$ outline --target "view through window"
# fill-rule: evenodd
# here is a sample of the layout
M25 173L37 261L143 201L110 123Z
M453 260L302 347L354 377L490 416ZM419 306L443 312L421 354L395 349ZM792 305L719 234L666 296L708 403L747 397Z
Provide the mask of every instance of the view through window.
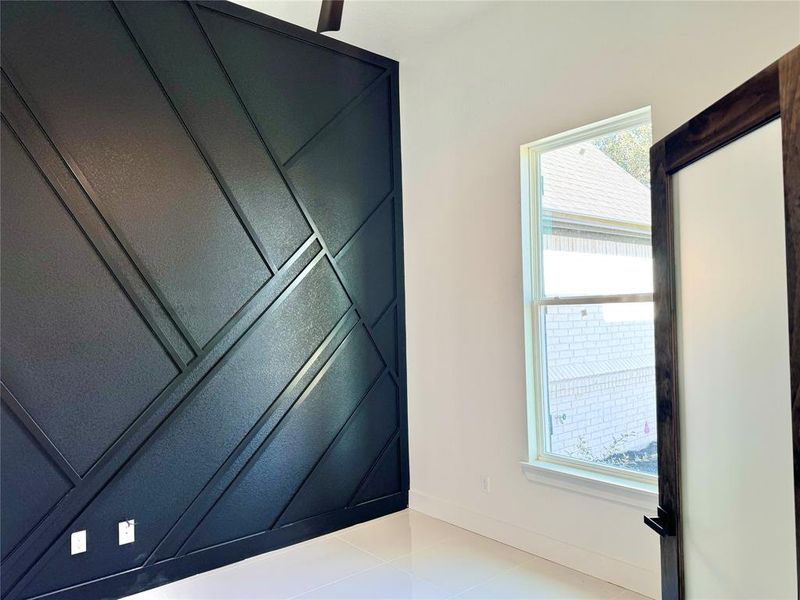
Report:
M649 108L527 145L529 235L527 256L526 301L529 354L529 380L535 459L650 481L657 473L651 246L649 150L652 140Z

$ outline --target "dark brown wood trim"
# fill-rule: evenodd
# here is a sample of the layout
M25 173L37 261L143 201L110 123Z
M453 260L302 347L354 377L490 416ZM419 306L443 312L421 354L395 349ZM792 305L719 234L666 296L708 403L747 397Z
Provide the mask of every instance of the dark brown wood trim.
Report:
M657 409L659 450L659 512L666 525L661 540L662 600L680 600L684 598L684 577L681 522L680 451L675 257L673 209L670 185L674 173L778 117L782 118L783 160L786 223L786 241L795 499L795 521L798 574L800 578L800 45L655 144L651 149L651 187L653 239Z
M663 139L651 148L652 245L653 249L655 319L657 431L659 443L658 461L659 481L659 506L668 521L666 529L672 533L661 537L662 599L667 600L681 598L683 594L682 535L680 527L680 472L679 409L677 379L677 340L674 238L674 226L670 187L670 178L666 171L666 149Z
M790 367L793 444L794 469L796 550L800 567L800 45L779 60L780 106L783 147L783 161L786 234L787 284L789 316ZM800 589L800 568L798 569L798 589Z
M671 174L772 120L780 115L778 62L776 61L731 92L707 108L665 137L666 171Z

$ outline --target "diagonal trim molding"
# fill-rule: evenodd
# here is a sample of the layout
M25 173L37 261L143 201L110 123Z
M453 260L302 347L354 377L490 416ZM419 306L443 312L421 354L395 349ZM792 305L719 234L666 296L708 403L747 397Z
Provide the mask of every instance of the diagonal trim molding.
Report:
M246 233L251 242L258 251L261 257L272 275L278 270L274 261L270 259L266 250L255 233L252 225L244 213L241 207L226 184L201 144L192 132L152 65L150 60L131 29L123 14L119 0L112 0L112 4L117 15L148 69L171 108L198 152L202 157L204 162Z
M290 168L301 156L336 125L348 115L389 77L390 71L387 69L363 90L359 95L354 98L338 112L319 130L314 135L301 145L294 154L284 161L283 166L286 169Z
M129 415L105 436L113 442L77 468L72 462L74 439L53 437L38 417L48 404L18 389L14 379L45 368L77 390L82 382L70 382L69 361L81 362L82 348L63 343L47 348L47 328L24 328L27 311L9 316L21 327L2 330L4 351L31 353L30 367L0 381L2 400L32 437L37 452L54 463L72 486L9 552L2 564L1 593L11 600L35 597L84 598L125 595L406 507L408 480L399 122L396 62L225 2L120 3L110 2L12 4L2 13L2 120L107 272L176 370ZM269 509L262 531L196 550L188 542L242 475L262 454L302 435L315 436L314 444L289 444L299 458L279 474L285 489ZM324 228L340 249L335 256L301 190L307 189L295 164L311 169L319 160L347 163L347 173L324 169L340 193L325 210L341 211L343 226L325 219ZM286 210L295 211L298 228L290 234L252 203L254 198L270 201L236 166L252 158L253 165L274 166L273 191L283 185ZM42 230L40 256L2 236L3 269L47 264L51 232ZM154 448L172 448L164 440L175 440L188 474L166 479L146 456ZM163 43L202 45L204 72L175 69ZM348 471L348 483L337 492L338 509L316 498L311 478L330 478L337 467ZM282 93L261 100L240 90L242 70L284 89L293 102L287 114ZM224 145L209 136L222 130L203 124L208 114L218 115L221 123L244 123L235 134L255 140L244 153L229 135ZM148 520L150 487L178 491L180 500L166 516ZM90 284L67 300L74 314L108 310ZM143 232L163 217L179 241L161 248L142 245ZM246 27L233 41L270 48L270 53L247 52L234 60L218 48L232 29ZM137 519L137 543L118 547L113 520L117 514ZM98 363L93 374L105 386L102 401L112 408L125 381L105 378L107 367ZM87 554L70 558L66 541L75 527L90 531ZM35 306L43 300L35 285L2 291L15 296L11 306ZM287 134L263 127L266 101L270 109L290 117L279 126L297 129ZM197 112L182 90L201 90L207 86L210 113ZM353 120L380 125L363 129L357 148L341 136ZM44 269L54 294L69 290L70 274ZM380 185L351 186L352 179L376 177L365 157L382 161ZM380 470L380 494L363 494L375 471ZM207 261L207 272L184 270L199 255ZM158 165L148 148L171 148ZM374 284L382 290L378 300L363 292ZM347 443L361 435L373 436L368 445ZM55 314L51 329L71 331ZM3 203L16 201L6 191L7 175L3 173ZM16 187L29 185L24 173L13 176ZM349 389L346 382L359 378L367 388ZM203 245L212 241L219 255L204 254ZM203 469L188 469L193 450ZM124 202L141 197L139 213ZM65 396L62 402L82 404L81 396ZM187 237L175 223L204 236ZM273 345L260 355L257 349L263 339ZM12 497L16 509L24 510L24 499ZM87 435L75 421L72 436ZM326 64L340 75L326 79ZM367 419L381 420L380 428L369 427ZM99 331L92 342L109 343ZM276 148L291 156L280 162ZM347 458L364 448L357 462ZM206 215L197 203L210 202ZM8 214L28 218L22 209ZM54 26L65 35L50 36Z
M325 366L352 330L358 325L359 321L352 307L341 319L320 346L255 425L200 493L154 552L144 564L149 564L180 554L184 544L217 501L222 496L245 465L280 423L283 418L313 379Z
M74 468L55 445L8 388L4 382L0 381L0 393L2 400L23 424L26 428L33 436L47 455L61 470L74 485L78 485L82 479Z
M245 104L239 91L227 71L197 14L197 9L194 3L190 3L193 9L198 26L204 31L205 37L217 60L220 67L226 75L227 80L234 92L249 120L259 137L267 153L280 172L282 178L304 215L321 245L324 253L328 256L341 285L347 292L347 286L334 258L327 245L320 233L317 225L304 204L299 198L296 190L287 175L285 166L279 165L275 158L274 152L259 130ZM365 324L368 333L373 343L377 346L370 326ZM363 312L355 305L360 315ZM365 98L369 94L365 94L358 99ZM350 300L354 302L352 296L348 293ZM394 195L396 191L392 190L390 196ZM384 364L388 364L383 354ZM375 82L376 87L379 82Z
M146 269L137 255L133 250L130 243L124 236L97 193L91 185L75 161L53 138L52 128L47 128L40 115L37 116L36 106L30 96L23 91L19 78L15 76L12 68L5 60L2 67L3 77L14 91L26 111L46 137L48 142L57 153L97 212L138 272L156 296L160 304L169 315L172 321L188 344L195 355L201 350L192 338L183 322L179 319L172 306L167 302L161 289L156 285L153 275Z
M209 349L194 361L190 368L169 385L87 473L80 487L75 488L13 553L3 562L3 586L12 583L14 587L5 592L12 598L22 584L33 577L47 555L55 552L54 541L64 530L64 521L71 523L97 494L103 489L136 451L166 420L173 411L189 396L211 371L273 305L282 295L287 294L322 256L319 252L319 244L312 238L302 246L277 277L273 278L251 302L209 343ZM22 577L26 562L39 555L20 582L14 582L14 577ZM281 283L285 284L282 289L278 287Z
M83 225L79 216L80 212L72 200L64 182L73 183L69 175L60 177L49 174L28 146L4 113L1 118L17 139L48 184L77 224L95 251L118 282L158 340L180 370L185 370L187 361L195 357L188 345L182 354L174 341L176 335L181 336L179 331L169 337L165 329L169 327L162 319L158 320L143 294L136 291L136 285L125 271L130 268L135 269L135 266L124 265L110 257L112 250L105 241L98 241L97 236L90 233L91 229ZM4 103L11 103L15 100L22 101L4 71L2 77ZM22 107L10 106L7 111L21 110L34 121L35 133L29 129L28 133L35 135L42 132L22 102ZM61 182L60 189L54 185L54 181ZM121 247L120 252L130 259ZM165 319L170 319L169 315L165 312ZM164 307L159 302L158 309ZM174 322L170 320L169 324L174 326ZM155 297L152 302L158 303ZM145 280L142 285L148 285ZM116 261L117 269L113 266ZM181 341L186 342L182 336Z

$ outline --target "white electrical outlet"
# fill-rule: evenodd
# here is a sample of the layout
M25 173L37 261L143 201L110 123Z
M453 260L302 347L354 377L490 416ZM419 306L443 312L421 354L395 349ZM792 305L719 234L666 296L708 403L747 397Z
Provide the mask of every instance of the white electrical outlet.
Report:
M77 555L75 554L85 553L87 548L87 539L86 530L82 530L71 533L71 555Z
M481 479L481 488L484 493L490 493L491 489L491 482L490 477L484 475Z
M118 533L119 545L123 545L135 542L135 523L133 519L124 521L118 523Z

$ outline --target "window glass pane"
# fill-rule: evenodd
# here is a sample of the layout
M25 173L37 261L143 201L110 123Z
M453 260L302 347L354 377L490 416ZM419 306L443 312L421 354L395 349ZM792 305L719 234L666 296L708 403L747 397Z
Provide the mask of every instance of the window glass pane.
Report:
M649 148L651 144L651 127L646 124L541 153L539 161L542 191L542 234L544 295L549 296L565 296L652 292L652 271L650 231Z
M656 406L655 399L653 307L652 302L628 303L542 306L545 342L543 371L546 379L546 400L544 408L545 450L555 455L651 474L657 473L656 446Z

